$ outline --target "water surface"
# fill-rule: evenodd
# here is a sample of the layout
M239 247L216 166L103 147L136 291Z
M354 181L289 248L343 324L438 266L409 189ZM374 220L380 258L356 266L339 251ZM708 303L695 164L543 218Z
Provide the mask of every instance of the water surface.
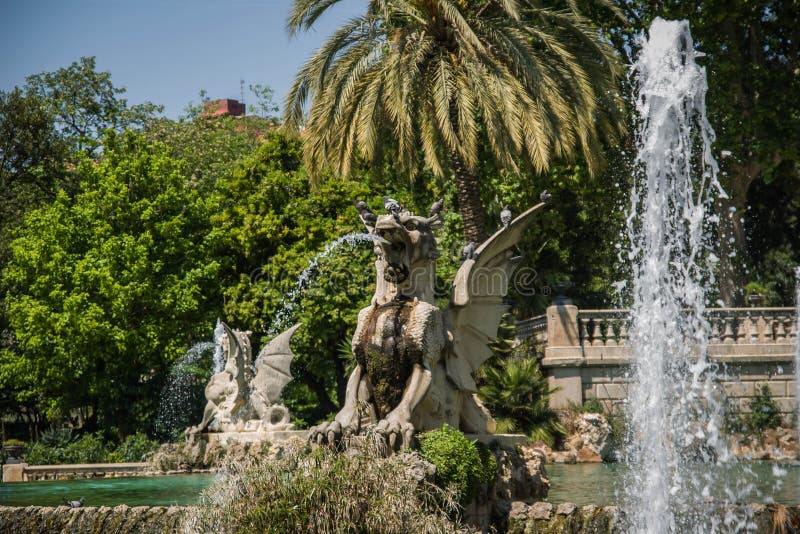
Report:
M63 499L77 500L83 497L85 501L84 506L114 506L125 504L130 506L175 505L191 505L197 503L200 492L212 483L216 475L212 474L188 474L147 477L104 478L13 483L0 483L0 505L7 506L57 506L63 504Z
M623 483L627 468L624 464L547 464L546 469L551 485L547 501L556 504L564 502L572 502L579 505L593 504L600 505L622 505ZM710 489L711 496L722 498L724 494L724 485L753 484L748 501L764 503L776 502L786 505L800 505L800 464L791 465L767 463L753 463L716 467L701 465L692 466L694 472L699 478L713 473L718 486Z

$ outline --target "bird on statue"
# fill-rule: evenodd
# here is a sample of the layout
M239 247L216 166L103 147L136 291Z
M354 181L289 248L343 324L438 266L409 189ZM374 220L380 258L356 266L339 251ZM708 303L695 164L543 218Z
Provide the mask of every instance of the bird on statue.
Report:
M463 262L469 259L473 259L477 256L475 254L476 246L476 242L469 242L462 250L460 261Z
M403 209L401 204L396 200L386 196L383 197L384 203L384 207L386 211L397 217Z
M374 228L377 222L377 215L371 211L367 204L363 201L358 200L354 202L354 204L359 213L359 218L366 226L370 228Z
M442 209L444 204L444 200L443 199L439 199L432 205L429 211L429 217L433 217L437 215L441 212Z
M78 500L72 500L62 499L65 505L71 508L78 508L82 507L85 501L86 500L82 497Z
M501 223L503 224L504 228L508 227L512 220L512 213L507 205L503 209L500 214Z

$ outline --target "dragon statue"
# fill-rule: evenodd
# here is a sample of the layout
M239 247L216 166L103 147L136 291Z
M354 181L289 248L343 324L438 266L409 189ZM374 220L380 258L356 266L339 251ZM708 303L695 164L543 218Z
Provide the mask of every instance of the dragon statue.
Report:
M375 216L362 201L355 204L362 214L361 219L376 241L376 291L369 306L360 311L351 347L357 364L348 380L344 405L333 420L311 428L309 438L315 442L334 444L349 436L361 433L370 425L383 436L391 449L410 447L415 432L438 428L445 423L469 433L494 433L496 423L478 398L473 373L492 353L487 344L496 337L500 320L507 307L504 302L511 276L519 260L510 249L519 241L543 202L531 208L510 222L479 246L471 247L455 277L449 307L442 311L434 302L435 265L439 254L434 232L443 225L440 202L432 206L429 217L414 215L389 198L388 214Z
M291 337L300 325L295 325L272 339L260 352L253 362L249 333L231 329L222 322L223 333L218 342L225 357L225 365L222 371L213 375L204 390L207 402L201 423L186 430L188 434L195 435L205 431L221 432L276 431L291 430L294 426L290 423L288 410L279 402L283 388L291 381L290 364L294 356L289 346Z

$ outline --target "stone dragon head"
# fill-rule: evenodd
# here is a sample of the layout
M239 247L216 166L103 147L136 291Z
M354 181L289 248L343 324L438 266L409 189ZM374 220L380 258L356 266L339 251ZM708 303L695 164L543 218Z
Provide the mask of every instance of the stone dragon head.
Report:
M356 202L356 206L368 231L375 236L376 268L377 274L376 293L373 301L381 304L397 298L413 298L433 302L433 285L435 277L435 261L440 255L433 230L443 227L443 220L439 212L442 203L433 206L428 217L413 214L398 204L388 213L379 215L372 214L364 202Z

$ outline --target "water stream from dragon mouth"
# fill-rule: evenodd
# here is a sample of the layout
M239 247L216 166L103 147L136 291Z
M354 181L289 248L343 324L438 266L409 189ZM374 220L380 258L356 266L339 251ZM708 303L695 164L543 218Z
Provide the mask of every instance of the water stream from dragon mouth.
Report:
M341 250L352 250L361 244L373 243L379 239L375 235L366 233L352 233L340 237L326 244L323 250L316 254L308 263L297 279L293 286L287 293L283 299L269 326L264 329L272 337L294 324L299 299L304 291L308 288L319 272L320 262Z

